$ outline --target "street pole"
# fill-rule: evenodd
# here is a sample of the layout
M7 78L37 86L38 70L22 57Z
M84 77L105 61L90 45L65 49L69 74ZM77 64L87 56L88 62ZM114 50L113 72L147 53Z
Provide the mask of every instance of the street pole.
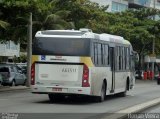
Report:
M151 57L155 57L155 38L153 38L152 49L152 54L153 56ZM156 61L152 61L152 71L153 75L152 76L152 81L154 78L154 62ZM153 7L155 10L156 1L157 0L154 0ZM155 20L155 14L153 17L153 20Z
M27 48L27 82L26 86L29 87L30 87L31 77L31 62L32 48L32 13L30 13L29 23L28 32Z

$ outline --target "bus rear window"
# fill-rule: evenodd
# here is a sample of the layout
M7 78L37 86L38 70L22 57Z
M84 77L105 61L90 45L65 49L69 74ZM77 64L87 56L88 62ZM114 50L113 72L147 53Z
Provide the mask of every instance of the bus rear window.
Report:
M41 37L37 37L39 38L35 38L33 43L33 47L32 54L35 55L53 55L70 56L90 56L90 39L71 38L54 38L46 37L48 38Z

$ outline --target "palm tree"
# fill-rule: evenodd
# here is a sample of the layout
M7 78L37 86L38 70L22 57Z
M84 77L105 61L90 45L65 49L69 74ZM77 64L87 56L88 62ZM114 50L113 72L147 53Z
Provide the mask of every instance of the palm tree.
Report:
M0 20L0 28L6 29L10 24L4 21Z
M37 15L37 20L35 21L33 21L33 27L34 25L37 29L38 27L38 30L47 30L62 29L72 29L74 28L74 24L72 22L68 22L65 20L66 18L70 13L69 11L59 11L53 14L51 14L45 15L47 14L40 16L42 15L38 16Z

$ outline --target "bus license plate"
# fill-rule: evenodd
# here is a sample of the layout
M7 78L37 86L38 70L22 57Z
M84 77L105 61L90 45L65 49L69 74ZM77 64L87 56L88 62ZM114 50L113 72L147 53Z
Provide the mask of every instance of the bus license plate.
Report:
M57 92L62 92L62 88L52 88L52 91Z

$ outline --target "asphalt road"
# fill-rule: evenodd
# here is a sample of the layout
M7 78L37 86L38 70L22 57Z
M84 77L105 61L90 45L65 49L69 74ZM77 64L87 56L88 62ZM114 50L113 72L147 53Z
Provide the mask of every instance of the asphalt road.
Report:
M157 85L155 81L136 81L136 84L135 89L129 92L128 93L126 97L110 96L109 95L103 103L97 103L92 99L84 97L70 98L66 98L57 102L51 103L49 100L47 95L34 94L30 93L30 90L24 90L5 92L0 92L0 111L1 113L0 118L7 115L5 113L11 114L8 116L17 116L13 114L18 114L20 118L17 119L38 119L50 119L52 116L52 119L70 119L74 118L79 119L91 119L89 118L95 119L99 119L104 116L109 115L115 112L125 108L129 107L160 97L160 85Z

